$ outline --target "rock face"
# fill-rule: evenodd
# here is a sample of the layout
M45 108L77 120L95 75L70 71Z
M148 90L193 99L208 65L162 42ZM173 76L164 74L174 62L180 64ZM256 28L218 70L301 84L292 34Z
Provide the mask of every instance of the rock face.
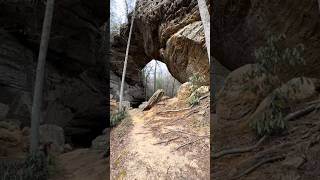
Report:
M2 121L0 121L0 144L1 142L0 151L0 157L11 157L18 156L23 154L23 136L21 132L18 127L10 122Z
M135 106L141 103L144 99L144 89L141 84L140 86L138 80L136 84L131 84L131 85L126 82L125 81L124 91L123 95L125 100L130 102L133 106ZM115 97L112 97L118 101L119 101L120 94L121 80L121 76L119 76L115 75L111 70L110 75L110 93Z
M163 53L163 58L162 58L167 65L170 72L178 79L182 82L187 82L189 77L190 77L196 72L200 73L199 75L204 77L206 82L209 83L209 70L207 54L205 46L203 45L204 39L204 30L201 21L196 21L186 26L170 37L166 43L166 47Z
M92 142L91 148L97 150L107 150L109 147L109 142L108 142L110 134L110 130L111 129L107 128L103 131L103 134L95 138Z
M240 1L217 1L213 7L214 15L211 16L213 24L211 31L213 55L222 65L232 70L249 63L255 63L256 61L253 55L254 49L262 45L266 42L266 32L277 34L284 33L287 37L284 43L289 47L294 47L300 43L304 44L305 48L304 58L306 62L306 66L301 66L289 69L286 67L282 67L282 71L287 80L291 79L296 72L303 72L303 76L320 77L320 55L319 51L320 47L320 25L318 1L300 1L298 0L280 1L242 0Z
M0 103L0 119L2 119L6 117L9 110L9 106L5 104Z
M58 125L64 128L67 136L72 137L75 135L91 136L90 133L98 128L99 132L106 126L106 103L104 98L106 93L105 81L105 56L102 52L103 47L101 26L107 21L105 11L107 8L107 2L94 0L89 3L85 1L72 0L70 1L63 0L56 3L50 40L47 58L43 108L41 123L49 123ZM16 1L12 2L0 2L0 86L1 92L0 99L0 103L8 106L9 110L5 117L21 120L23 126L30 126L31 103L35 76L35 71L38 53L45 4L40 2L38 4L27 1Z
M182 83L186 82L195 72L205 77L205 84L209 85L209 71L210 67L205 46L204 33L196 0L186 0L182 1L178 0L173 1L167 0L158 0L156 1L142 0L137 3L137 12L134 23L128 65L127 84L136 85L142 87L142 83L140 78L139 72L147 63L154 59L165 62L170 72L176 79ZM128 24L121 29L120 35L115 37L112 46L112 54L111 69L117 76L121 75L126 44L126 41L128 37L130 24Z
M179 89L177 93L177 98L180 100L184 100L186 99L192 94L193 86L191 82L187 82L183 84L179 87Z

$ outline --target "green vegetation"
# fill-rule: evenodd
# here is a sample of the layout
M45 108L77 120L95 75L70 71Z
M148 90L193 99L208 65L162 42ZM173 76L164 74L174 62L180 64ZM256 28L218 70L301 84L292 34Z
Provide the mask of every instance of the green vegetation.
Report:
M200 100L199 101L200 95L200 93L196 91L205 81L204 77L199 74L200 73L195 73L194 75L189 78L190 83L191 81L192 86L192 90L193 94L188 98L188 103L191 107L192 106L199 104Z
M276 74L277 72L277 68L281 66L289 66L293 67L303 65L305 64L305 61L303 57L304 48L304 44L300 44L296 47L290 48L285 47L284 41L286 38L286 36L282 34L278 35L273 35L269 33L268 34L266 45L259 48L255 50L254 55L257 60L259 66L260 72L258 72L258 76L259 75L263 73L267 73Z
M46 180L54 174L57 170L57 165L56 165L54 157L50 155L47 158L42 152L38 152L36 153L32 153L28 155L24 161L20 162L19 161L13 162L1 162L0 165L0 179L3 180Z
M304 65L305 63L303 56L304 46L301 44L296 47L292 48L288 48L284 46L284 41L286 37L283 35L270 35L269 33L267 40L266 45L255 50L254 54L257 60L258 64L258 70L255 74L248 75L248 79L253 78L256 76L261 76L265 74L271 74L277 76L277 73L279 73L279 67L284 66L290 66L294 69L294 66ZM287 128L287 123L284 119L286 107L288 107L288 103L286 99L278 92L274 92L269 109L271 110L271 117L269 112L265 112L262 116L263 118L256 119L252 119L250 123L250 127L255 131L257 135L262 136L266 134L277 134L282 132ZM271 81L267 81L264 83L273 83ZM269 84L265 87L273 87ZM254 88L252 91L256 91Z
M110 124L111 122L111 127L115 127L117 125L124 119L127 117L127 113L124 109L123 111L119 111L116 113L111 115L111 119Z
M287 123L284 118L287 107L287 103L286 98L282 97L280 93L275 93L271 98L271 103L269 108L271 112L264 112L262 119L254 119L250 122L250 126L255 132L258 136L262 136L268 134L268 135L281 134L287 127Z
M192 83L193 87L192 86L192 91L194 91L200 87L202 86L205 81L204 77L199 74L200 73L197 73L193 74L190 78L189 76L189 81Z
M188 104L191 106L198 105L200 101L199 98L200 98L200 94L196 92L192 94L188 99Z

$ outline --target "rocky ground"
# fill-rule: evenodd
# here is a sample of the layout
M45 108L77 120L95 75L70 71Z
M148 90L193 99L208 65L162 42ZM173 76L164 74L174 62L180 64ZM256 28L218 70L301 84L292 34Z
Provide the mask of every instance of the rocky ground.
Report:
M127 118L118 126L111 131L111 178L114 179L209 179L209 154L210 150L209 137L209 93L207 90L199 104L191 108L186 103L186 98L181 93L177 97L163 100L159 102L149 110L142 111L143 107L129 110Z
M247 79L245 74L256 71L256 65L246 65L230 73L226 80L224 87L219 93L215 103L216 111L211 114L212 120L212 138L213 152L211 162L211 168L212 176L218 179L238 179L249 180L258 179L265 180L269 179L290 180L299 180L306 179L315 180L320 178L319 169L320 135L319 130L320 114L319 109L320 95L318 79L301 77L294 78L287 82L279 83L275 77L267 75ZM283 119L286 125L279 133L267 134L259 136L252 128L252 122L268 123L273 116L273 105L279 101L274 100L275 95L279 95L286 100L280 105L283 110ZM273 83L263 83L268 80Z
M81 179L85 180L89 179L98 180L105 180L109 175L109 160L105 155L108 148L107 138L109 139L108 133L109 129L105 129L102 134L94 139L90 148L77 148L73 149L72 145L66 144L65 145L64 132L62 128L54 125L42 125L40 128L40 150L44 151L44 146L49 143L51 144L49 152L54 158L56 163L55 167L56 171L51 179L53 180L72 179L76 180ZM27 128L21 129L11 122L0 121L0 141L1 145L0 150L0 163L9 163L18 161L19 162L24 160L28 152L29 146L30 130Z
M67 153L62 154L57 158L58 166L58 173L51 180L86 180L90 179L95 180L106 180L110 173L109 169L108 160L106 157L103 157L105 150L83 149L77 149Z

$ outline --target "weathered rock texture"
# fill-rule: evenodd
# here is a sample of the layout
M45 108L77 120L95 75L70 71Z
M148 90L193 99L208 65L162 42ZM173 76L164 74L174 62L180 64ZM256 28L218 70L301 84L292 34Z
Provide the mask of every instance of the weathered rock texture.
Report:
M79 0L63 0L56 3L47 59L42 123L49 123L58 125L64 128L67 136L82 135L89 136L94 129L101 131L106 124L106 102L104 98L106 94L105 65L104 55L101 50L103 49L101 27L106 20L106 16L107 2L95 0L91 2ZM1 92L0 99L0 103L7 105L9 110L5 118L19 119L23 126L30 126L30 117L33 88L35 76L35 70L39 46L45 4L40 1L37 3L30 3L35 1L24 1L4 1L0 2L0 86Z
M320 160L318 157L320 151L319 138L319 111L315 110L285 122L287 128L271 136L252 151L225 155L212 160L211 168L212 176L218 179L260 179L264 180L273 179L282 179L286 180L295 179L317 179L319 176L319 168L314 164L319 164ZM260 101L258 106L253 112L249 112L247 118L229 121L219 117L224 115L220 115L217 108L217 116L213 116L213 137L212 141L214 150L213 153L217 153L223 150L228 150L236 148L248 147L257 143L259 138L250 127L253 122L268 123L274 115L274 103L280 103L273 100L275 96L284 98L284 102L281 106L284 117L288 117L289 113L295 114L304 110L312 105L319 106L319 79L300 77L294 78L280 86L276 87L264 98ZM241 178L235 178L255 165L271 158L276 158L281 157L275 161L270 161L262 166L251 171ZM244 96L239 96L239 100L235 102L235 104L241 100L248 102L248 93L244 93ZM237 108L237 112L241 112L241 108ZM250 105L245 108L250 109ZM236 73L232 72L233 76Z
M254 75L258 72L258 68L256 64L248 64L237 69L229 74L226 79L223 87L219 93L217 94L216 109L217 114L219 114L219 118L226 120L235 120L244 119L251 115L256 109L261 101L276 87L281 84L278 78L269 74L261 74L260 76Z
M196 0L177 0L173 1L169 0L156 0L152 1L146 0L141 0L137 5L137 13L135 18L129 56L127 75L127 83L133 85L142 86L139 72L147 63L153 59L160 60L166 64L170 72L176 79L182 83L188 81L188 78L195 73L200 73L206 80L205 84L209 85L209 72L210 68L205 45L204 32ZM112 46L112 56L111 69L116 75L120 76L122 71L125 49L129 31L130 24L128 24L121 29L120 35L115 37Z
M152 107L160 101L164 94L164 90L162 89L158 89L152 96L148 101L144 108L143 107L143 111L151 109Z
M231 0L219 1L214 2L212 18L213 25L211 30L212 46L213 51L212 55L223 65L232 70L249 63L255 63L256 61L253 54L254 50L266 42L266 37L267 32L274 34L279 34L284 33L287 38L284 43L289 47L294 47L300 43L304 44L305 48L304 56L306 61L306 66L299 66L294 68L282 67L283 76L287 80L291 79L296 72L303 73L302 75L312 77L320 77L320 55L319 51L320 47L320 24L318 2L314 1L284 0L280 1L272 0L245 0L235 1Z

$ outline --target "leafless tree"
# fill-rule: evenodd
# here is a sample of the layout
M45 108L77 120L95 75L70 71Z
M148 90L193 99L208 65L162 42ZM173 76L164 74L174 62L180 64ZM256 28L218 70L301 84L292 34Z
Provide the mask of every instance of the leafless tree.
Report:
M34 91L31 120L31 139L30 148L31 152L34 152L38 150L39 146L39 129L40 123L41 109L43 98L43 87L45 72L45 66L48 47L50 36L52 22L54 7L54 0L47 0L46 5L45 15L42 29L42 33L40 45L36 75L35 87Z
M128 57L130 45L131 38L132 32L136 11L134 9L133 14L133 16L131 18L131 24L129 34L127 45L125 58L123 71L121 85L120 94L119 111L122 111L123 109L122 105L123 97L124 84L126 72Z
M172 96L174 96L174 90L175 84L175 80L174 78L172 85L171 97Z
M198 0L198 5L202 22L204 29L205 34L205 38L207 50L209 61L210 64L210 13L209 15L208 7L205 0Z
M157 76L156 78L157 68L157 63L155 59L154 62L155 60L154 73L154 85L153 92L157 91L156 90L156 82Z

